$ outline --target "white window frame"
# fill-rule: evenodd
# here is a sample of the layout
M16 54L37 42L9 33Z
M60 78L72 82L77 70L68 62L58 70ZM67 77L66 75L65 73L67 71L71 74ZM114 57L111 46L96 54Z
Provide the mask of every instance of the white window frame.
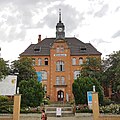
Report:
M38 65L41 66L42 64L42 59L40 58L38 58Z
M80 71L79 70L75 70L74 73L74 80L77 79L80 75Z
M83 58L81 56L79 59L79 65L82 65L83 63Z
M76 58L72 58L72 65L76 65Z

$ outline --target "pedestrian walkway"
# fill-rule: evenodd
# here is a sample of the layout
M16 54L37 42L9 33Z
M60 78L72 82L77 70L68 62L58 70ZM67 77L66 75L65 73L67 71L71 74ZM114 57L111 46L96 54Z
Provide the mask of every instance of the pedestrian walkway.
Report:
M85 114L87 115L83 114L85 115L81 114L83 115L79 115L72 117L48 117L48 120L93 120L93 119L92 115ZM20 116L20 120L41 120L41 114L21 114ZM3 120L6 116L7 119L8 118L12 117L12 115L8 114L3 114L5 115L0 115L0 120ZM3 118L3 119L2 119L2 118Z

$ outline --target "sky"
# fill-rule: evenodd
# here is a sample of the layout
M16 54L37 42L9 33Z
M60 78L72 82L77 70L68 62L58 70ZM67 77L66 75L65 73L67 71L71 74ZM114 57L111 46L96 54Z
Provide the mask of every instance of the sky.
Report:
M4 60L8 60L10 61L17 60L19 56L19 54L23 52L30 44L36 44L38 41L38 35L41 35L42 39L51 37L55 37L56 27L56 25L58 21L59 9L61 9L62 15L62 22L64 23L65 27L65 33L66 37L75 37L85 43L89 43L90 42L96 49L102 53L102 58L104 58L108 55L116 51L120 50L120 0L0 0L0 38L1 56Z

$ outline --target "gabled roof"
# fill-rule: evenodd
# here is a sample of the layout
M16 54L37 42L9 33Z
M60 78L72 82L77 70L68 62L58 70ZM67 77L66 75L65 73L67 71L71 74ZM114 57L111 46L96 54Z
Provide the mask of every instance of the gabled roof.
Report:
M68 46L70 49L71 55L76 55L74 56L79 55L101 55L101 53L94 47L89 43L84 43L78 39L74 37L66 37L65 40L66 41ZM24 52L19 55L22 56L29 56L44 55L48 55L49 57L50 53L50 49L53 44L56 40L56 38L46 38L44 39L40 42L36 44L31 44Z

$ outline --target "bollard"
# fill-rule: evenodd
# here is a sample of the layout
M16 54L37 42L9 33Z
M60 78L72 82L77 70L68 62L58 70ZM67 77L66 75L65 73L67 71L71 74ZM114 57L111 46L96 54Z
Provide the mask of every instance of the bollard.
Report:
M93 116L93 120L98 120L99 118L99 106L98 97L98 93L97 92L93 92L92 95L92 102Z
M13 116L13 120L20 120L20 108L21 98L21 94L17 94L15 95L14 96L14 103Z

